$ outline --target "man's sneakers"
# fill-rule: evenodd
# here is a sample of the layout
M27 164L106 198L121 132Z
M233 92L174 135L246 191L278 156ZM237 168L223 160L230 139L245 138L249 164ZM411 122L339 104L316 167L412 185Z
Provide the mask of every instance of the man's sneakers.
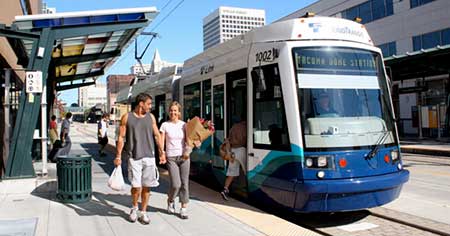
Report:
M150 223L150 220L146 212L141 212L141 216L139 217L139 221L143 224L145 225Z
M131 208L131 210L129 216L129 220L134 223L138 218L138 209L136 208Z
M224 188L220 193L224 200L227 200L225 201L229 200L229 190L226 188Z
M188 219L188 217L187 208L182 208L184 207L180 208L180 218L183 219Z
M175 203L173 202L168 202L168 206L167 209L168 213L173 214L175 214Z
M146 212L139 212L138 208L131 208L130 215L129 213L129 218L130 222L136 222L138 220L143 224L149 224L150 222L150 220Z

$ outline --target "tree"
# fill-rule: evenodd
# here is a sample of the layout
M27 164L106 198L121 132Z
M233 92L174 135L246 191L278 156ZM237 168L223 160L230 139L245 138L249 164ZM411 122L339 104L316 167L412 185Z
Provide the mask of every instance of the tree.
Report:
M69 106L72 107L78 107L80 106L76 103L73 103Z

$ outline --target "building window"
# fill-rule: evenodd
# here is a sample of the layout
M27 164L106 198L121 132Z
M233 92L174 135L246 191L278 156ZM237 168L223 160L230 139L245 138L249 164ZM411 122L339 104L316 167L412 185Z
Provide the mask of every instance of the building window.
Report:
M383 56L384 58L397 54L396 49L396 42L394 41L395 42L391 42L383 44L378 46L382 51Z
M429 2L433 2L435 0L410 0L410 4L411 8L413 8L429 3Z
M438 45L445 45L450 44L450 28L449 28L442 30L428 33L416 36L413 36L412 40L413 46L413 50L416 51L423 49L426 49L435 47Z
M388 16L393 15L393 0L371 0L355 6L341 12L342 18L353 20L357 17L361 18L363 24Z

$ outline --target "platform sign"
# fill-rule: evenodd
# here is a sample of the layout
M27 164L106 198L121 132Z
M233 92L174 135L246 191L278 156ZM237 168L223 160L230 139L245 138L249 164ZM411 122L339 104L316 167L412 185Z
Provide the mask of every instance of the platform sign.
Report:
M42 72L40 71L27 71L26 74L26 93L42 93Z

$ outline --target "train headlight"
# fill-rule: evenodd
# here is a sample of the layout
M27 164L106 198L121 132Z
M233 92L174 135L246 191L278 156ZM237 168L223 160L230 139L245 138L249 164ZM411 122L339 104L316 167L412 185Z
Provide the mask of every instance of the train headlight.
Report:
M317 177L321 179L324 178L325 174L325 172L324 171L321 171L317 172Z
M398 160L399 158L399 154L398 150L392 150L391 153L391 158L393 162Z
M312 158L307 158L305 162L306 166L308 167L312 167L313 166L313 162Z
M334 161L334 157L331 155L319 155L315 156L306 156L305 159L305 165L307 168L311 168L326 169L326 168L331 169L335 167L333 165Z
M327 158L329 157L325 156L319 156L317 159L317 166L320 167L326 167L327 165Z

